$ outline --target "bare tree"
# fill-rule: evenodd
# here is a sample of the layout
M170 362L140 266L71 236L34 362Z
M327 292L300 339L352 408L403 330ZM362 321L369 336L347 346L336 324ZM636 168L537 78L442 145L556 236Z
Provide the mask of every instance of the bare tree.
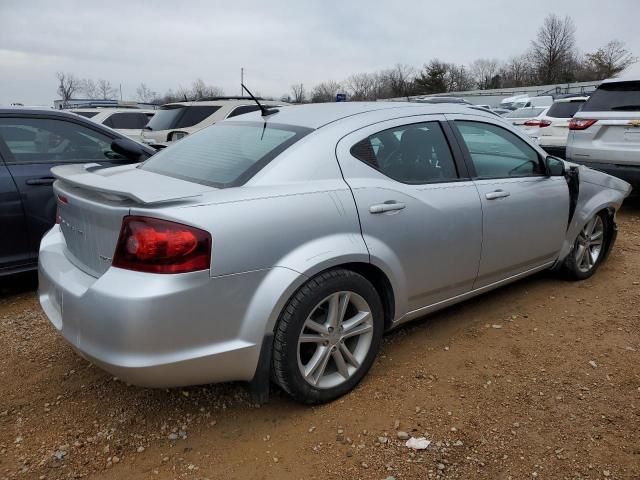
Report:
M539 81L545 84L571 80L570 75L570 67L576 55L575 48L575 27L572 19L567 15L563 19L553 13L545 18L543 26L539 30L536 38L531 45L531 58L536 68Z
M358 74L354 74L347 78L345 82L346 89L348 90L349 98L356 101L369 100L376 100L376 91L377 79L375 74L363 73Z
M613 40L597 50L593 53L586 55L586 62L588 66L595 74L597 79L603 79L617 76L630 66L638 61L637 57L634 57L625 47L624 43L617 40Z
M190 93L190 97L195 100L199 100L204 98L224 96L224 92L222 88L215 86L207 85L201 78L197 78L192 84Z
M520 56L510 58L504 66L500 70L500 74L502 78L504 87L520 87L533 84L534 78L534 69L530 60L527 55L522 55Z
M295 84L291 86L292 95L292 99L293 103L304 103L306 96L304 85L301 83L299 84Z
M498 73L499 67L499 61L496 59L478 59L471 64L471 72L475 79L478 88L481 89L497 88L500 86L495 84L495 78Z
M63 101L65 102L71 99L74 93L80 90L81 85L81 81L74 76L75 75L69 73L57 72L56 75L58 82L57 92L60 96Z
M84 79L80 81L80 89L86 98L91 99L96 99L100 98L96 83L91 79Z
M105 99L110 99L115 96L116 92L115 88L112 85L110 81L103 79L99 79L96 84L98 94L99 98Z
M136 90L138 100L144 103L152 103L158 98L158 94L150 89L145 83L140 83Z
M388 90L389 94L393 97L408 96L413 94L415 89L414 79L415 75L415 69L409 65L397 64L394 68L380 72L380 79L383 89Z
M311 93L311 101L315 103L332 102L336 101L336 95L341 88L341 85L337 82L330 80L319 84L314 87Z

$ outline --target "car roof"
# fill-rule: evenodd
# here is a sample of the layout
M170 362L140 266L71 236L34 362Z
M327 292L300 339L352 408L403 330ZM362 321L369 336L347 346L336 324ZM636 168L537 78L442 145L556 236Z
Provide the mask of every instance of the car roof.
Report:
M560 98L555 100L554 103L566 103L580 101L584 101L588 100L589 96L581 96L577 95L579 96L570 97L566 97Z
M0 107L0 114L7 114L24 113L34 115L43 114L50 115L54 115L65 116L72 115L68 111L60 110L48 107L38 107L16 106L12 106L8 107Z
M622 76L624 77L619 77L606 79L601 82L601 84L615 83L628 82L640 82L640 77L636 76Z
M91 108L74 108L67 110L73 113L81 112L110 113L155 113L156 110L149 109L127 108L113 108L107 107L103 108L99 107Z
M241 105L256 104L251 98L239 98L209 100L187 101L169 103L162 105L162 107L171 106L216 106L233 105L231 106ZM264 105L287 105L286 102L259 99L260 103Z
M495 114L474 106L462 104L448 104L444 103L434 104L407 102L340 102L296 105L279 108L277 113L267 117L270 122L301 126L314 129L320 128L328 124L359 115L363 115L388 109L394 116L399 117L411 115L443 114L464 113L495 118ZM262 120L261 112L253 112L242 115L242 120ZM227 122L239 120L234 117Z

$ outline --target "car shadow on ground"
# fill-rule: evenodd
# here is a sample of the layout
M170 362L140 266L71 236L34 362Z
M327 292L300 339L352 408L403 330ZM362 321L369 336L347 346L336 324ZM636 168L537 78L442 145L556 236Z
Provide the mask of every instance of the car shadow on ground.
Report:
M17 274L4 277L0 277L0 299L14 295L25 293L31 291L37 290L38 280L37 272L27 272L23 273Z

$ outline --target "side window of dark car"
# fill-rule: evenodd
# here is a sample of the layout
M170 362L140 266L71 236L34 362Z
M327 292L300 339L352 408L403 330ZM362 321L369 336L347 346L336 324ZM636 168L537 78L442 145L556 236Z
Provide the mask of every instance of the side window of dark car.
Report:
M458 176L454 160L445 136L438 122L427 122L401 126L379 132L368 137L355 144L350 151L351 155L378 170L385 175L402 183L415 184L421 184L456 180Z
M5 160L9 163L38 163L96 161L104 161L123 158L110 149L111 138L91 129L75 123L57 119L37 118L0 118L0 136L4 141L12 157Z
M259 110L259 107L256 105L245 105L237 107L235 109L230 112L227 118L231 118L240 115L247 113L253 112Z
M489 123L470 121L456 121L455 123L466 145L478 178L499 178L543 175L544 171L538 153L521 138L505 129Z

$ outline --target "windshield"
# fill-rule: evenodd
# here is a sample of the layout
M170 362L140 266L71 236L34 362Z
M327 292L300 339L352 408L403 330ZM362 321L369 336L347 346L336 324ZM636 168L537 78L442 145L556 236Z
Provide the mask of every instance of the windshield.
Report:
M626 82L606 83L599 86L584 105L581 111L640 111L640 82L636 81L630 81Z
M518 110L511 112L505 115L505 118L530 118L538 116L539 114L543 112L544 108L523 108Z
M187 128L195 125L203 121L218 110L221 106L197 106L175 105L167 105L160 108L149 122L145 128L155 131L164 130L169 130L181 128Z
M584 103L584 99L579 101L561 102L557 102L552 105L547 114L548 117L559 118L572 118Z
M188 136L175 144L159 152L143 164L140 168L165 175L219 188L231 187L241 185L247 181L274 158L294 143L312 131L312 129L284 124L266 124L262 122L226 122L219 123Z

